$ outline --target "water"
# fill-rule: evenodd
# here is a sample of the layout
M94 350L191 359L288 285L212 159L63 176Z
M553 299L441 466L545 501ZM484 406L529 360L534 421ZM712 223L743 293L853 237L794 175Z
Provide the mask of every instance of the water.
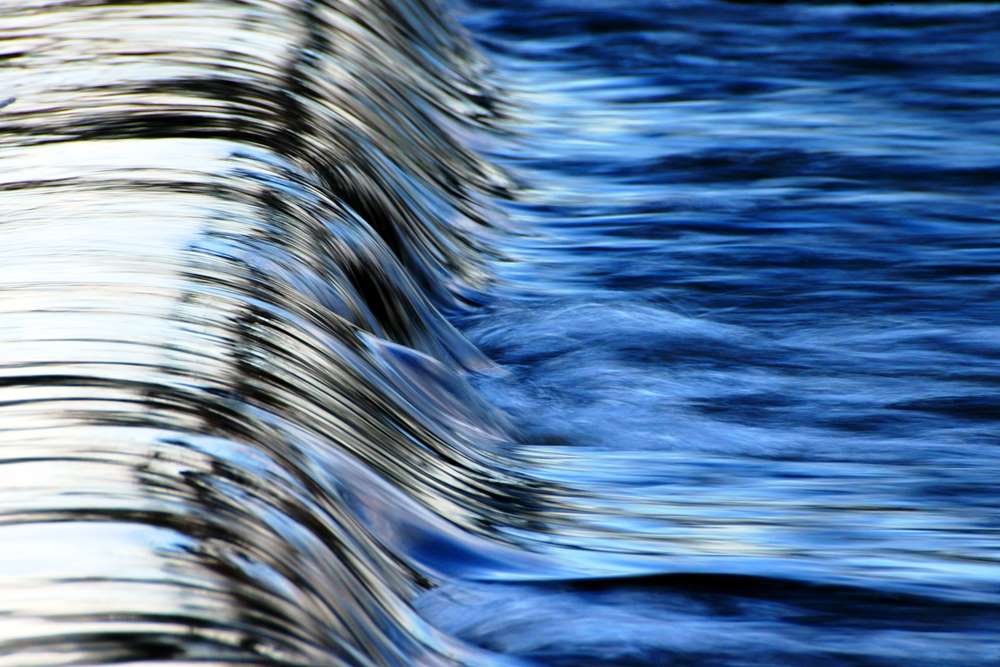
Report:
M1000 151L1000 7L992 4L833 4L529 0L444 8L421 0L143 3L16 0L0 14L0 174L2 417L0 435L0 665L148 664L985 665L1000 662L1000 451L996 428L1000 367L997 287Z

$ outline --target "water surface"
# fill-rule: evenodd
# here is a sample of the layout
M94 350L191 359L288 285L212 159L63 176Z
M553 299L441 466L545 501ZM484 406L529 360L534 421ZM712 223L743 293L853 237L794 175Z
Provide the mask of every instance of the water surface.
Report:
M298 665L985 665L1000 662L1000 452L996 429L1000 359L995 222L999 217L1000 8L992 4L854 4L532 0L449 6L422 0L181 1L19 0L0 16L0 282L0 665L167 664Z
M1000 658L995 626L1000 588L1000 450L997 436L1000 323L996 222L1000 217L1000 78L1000 8L992 4L835 4L688 2L477 2L468 24L511 84L518 120L516 141L493 153L518 173L524 188L507 210L521 236L511 242L491 304L462 320L472 340L511 374L479 383L485 395L515 418L525 470L560 487L558 512L543 535L517 535L545 550L564 549L576 561L623 554L664 559L656 577L480 592L469 604L481 614L441 610L454 630L488 645L560 664L988 664Z

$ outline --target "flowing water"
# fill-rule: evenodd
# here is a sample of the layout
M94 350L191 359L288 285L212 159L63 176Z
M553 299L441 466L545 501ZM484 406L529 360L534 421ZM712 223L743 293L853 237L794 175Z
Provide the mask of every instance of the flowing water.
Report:
M478 0L464 7L424 0L0 0L0 667L146 663L150 665L987 665L1000 663L1000 319L996 225L1000 213L1000 4L736 3L713 0Z

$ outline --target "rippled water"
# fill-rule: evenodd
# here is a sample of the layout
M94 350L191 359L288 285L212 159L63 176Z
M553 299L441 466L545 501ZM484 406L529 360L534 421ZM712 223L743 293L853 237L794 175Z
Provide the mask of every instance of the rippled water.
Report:
M481 0L459 8L422 0L138 0L7 0L0 13L0 545L0 664L49 666L141 661L147 664L980 665L1000 663L999 345L996 220L1000 219L1000 6L992 4L773 4L646 0Z

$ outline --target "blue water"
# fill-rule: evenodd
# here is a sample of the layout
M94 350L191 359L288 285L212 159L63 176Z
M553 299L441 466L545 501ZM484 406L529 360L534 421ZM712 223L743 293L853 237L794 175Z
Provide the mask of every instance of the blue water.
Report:
M514 136L491 151L523 184L504 212L514 230L487 306L460 321L472 340L509 373L478 384L486 396L514 417L524 469L555 491L549 531L515 534L528 547L587 562L619 554L660 560L658 577L595 584L492 587L427 603L441 624L469 641L551 664L915 664L982 665L1000 662L1000 430L1000 241L1000 6L993 4L852 4L530 0L522 3L477 1L464 19L510 89Z

